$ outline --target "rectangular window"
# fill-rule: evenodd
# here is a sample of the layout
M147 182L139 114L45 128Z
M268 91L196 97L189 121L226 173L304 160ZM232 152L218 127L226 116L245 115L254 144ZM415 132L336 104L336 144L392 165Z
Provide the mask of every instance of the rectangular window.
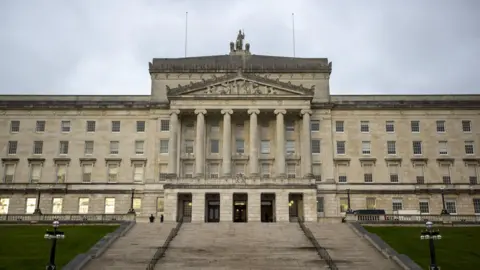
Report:
M474 141L465 141L465 145L464 146L465 150L465 154L467 155L471 155L475 154L475 152Z
M69 120L65 121L61 121L61 132L70 132L71 130L71 121L67 121Z
M440 169L442 177L443 184L451 184L451 168L450 164L440 164Z
M414 167L415 167L416 179L416 183L419 184L425 184L425 180L424 173L425 169L423 164L415 164Z
M336 120L335 125L336 132L344 132L344 121L337 121Z
M295 122L293 121L286 121L285 124L285 131L287 132L291 132L295 131Z
M62 213L63 203L63 198L53 198L52 203L52 214L60 214Z
M218 120L212 120L210 124L210 132L213 133L219 133L220 131L220 125Z
M41 177L42 169L42 165L40 164L32 164L30 165L31 169L30 182L33 183L37 183L40 181Z
M345 213L347 211L348 207L348 198L343 197L339 199L340 208L340 212L343 213Z
M193 154L194 152L194 141L192 140L186 140L184 141L185 153L188 154Z
M185 164L184 165L184 177L187 178L193 178L194 167L192 163L187 163Z
M413 154L416 155L422 155L422 142L420 141L413 141L412 144L413 150Z
M386 121L385 128L387 133L394 133L395 131L395 126L394 121Z
M214 154L218 154L219 152L219 140L217 139L214 139L210 140L210 153Z
M16 133L20 131L20 121L16 120L12 120L10 123L10 132L12 133Z
M93 155L94 151L94 141L85 141L84 146L84 154L87 155Z
M312 167L312 173L315 180L319 182L322 180L322 171L321 164L313 164Z
M285 149L287 155L291 154L295 154L295 141L291 140L287 140L286 142Z
M478 215L479 213L480 215L480 199L476 198L474 198L473 201L474 213ZM0 206L1 208L1 203L0 202ZM0 210L0 215L1 213L1 209Z
M144 121L136 121L136 132L145 132L146 122Z
M168 164L159 164L159 178L160 180L164 180L168 179L169 174L168 171Z
M117 163L112 163L108 164L108 182L117 182L118 178L118 171L119 167Z
M115 155L119 154L119 141L110 141L110 148L109 146L110 151L110 155Z
M245 152L244 145L244 140L242 139L237 139L236 142L236 153L239 154L243 154Z
M69 151L69 141L60 141L60 145L59 154L62 155L67 155Z
M416 133L420 132L420 121L416 120L412 121L411 122L411 132Z
M115 212L115 198L105 198L105 214L114 214Z
M45 132L46 121L42 120L38 121L36 121L36 132Z
M121 128L121 122L119 121L112 121L111 124L111 131L114 132L120 132Z
M33 214L36 208L36 206L37 198L27 198L26 201L26 214Z
M324 213L324 197L317 197L317 213Z
M270 152L270 141L266 140L262 140L261 143L261 154L269 154Z
M15 164L7 163L5 164L4 165L5 169L4 170L4 183L13 183L14 181L15 170L16 166Z
M396 155L396 141L387 141L387 154L390 155Z
M372 197L367 197L366 200L366 209L371 210L372 210L376 209L376 198Z
M395 198L393 199L392 200L392 210L395 211L403 210L403 200L400 198Z
M419 203L419 209L421 214L429 214L430 212L429 205L429 201L427 200L420 200Z
M456 201L454 200L446 200L445 203L445 207L448 212L448 213L453 214L457 214Z
M467 164L467 166L469 181L470 185L474 185L478 184L478 176L477 178L478 172L478 166L475 164Z
M87 183L91 182L92 177L93 165L94 164L82 164L82 182Z
M318 120L311 120L310 127L312 132L319 132L320 130L320 121Z
M336 150L337 154L342 155L344 155L346 152L346 145L345 141L337 141L336 144Z
M57 164L56 169L56 182L59 183L64 183L66 182L67 170L67 165L65 164Z
M369 131L369 121L361 121L360 124L360 131L363 133L368 133Z
M462 131L468 133L472 131L472 127L471 122L470 120L463 120L462 123Z
M438 143L438 147L439 155L448 155L448 148L447 141L439 141Z
M134 198L133 201L133 208L138 216L139 215L141 214L141 209L142 199L140 198Z
M89 198L79 198L79 206L78 213L81 214L88 214L89 208Z
M39 155L43 154L43 141L34 141L34 145L33 154L35 155Z
M296 178L296 164L287 164L287 177L290 178Z
M169 152L169 140L167 139L161 139L160 142L160 154L168 154Z
M388 164L389 176L391 184L392 183L398 183L399 181L399 165L397 164Z
M362 154L365 155L370 155L371 153L371 142L369 141L362 141Z
M19 141L9 141L8 144L8 150L7 150L9 155L13 155L17 154L18 142Z
M317 139L313 139L311 142L311 150L312 154L320 154L321 152L321 140Z
M338 181L340 183L346 183L347 181L347 165L343 164L339 164L337 165Z
M372 183L373 181L373 165L371 164L364 164L362 165L364 172L364 182L367 183Z
M270 164L266 163L263 163L261 166L261 172L262 178L270 178Z
M86 132L95 132L96 130L96 121L94 121L88 120L90 121L86 121Z
M162 132L166 132L170 130L170 120L166 119L162 119L160 122L160 131Z
M157 197L157 201L156 208L157 212L164 212L164 199L163 197L159 197L158 199ZM186 209L187 211L192 209L191 208L190 206L190 209Z
M209 167L210 178L217 179L215 178L219 178L219 164L210 164Z
M446 131L445 122L444 120L440 120L436 121L436 129L438 133L444 133Z
M143 164L139 164L137 163L135 164L134 165L134 182L143 182L144 178L144 176L145 168Z
M10 199L8 198L0 198L0 214L4 214L4 215L8 214L9 206Z

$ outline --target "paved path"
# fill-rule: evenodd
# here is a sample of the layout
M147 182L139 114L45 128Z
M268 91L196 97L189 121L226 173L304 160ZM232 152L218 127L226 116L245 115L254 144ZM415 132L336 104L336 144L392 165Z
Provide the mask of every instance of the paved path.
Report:
M202 269L219 270L246 270L250 269L261 270L273 269L278 270L300 270L327 269L326 264L318 256L312 245L304 235L297 223L201 223L197 224L189 223L184 223L179 233L171 243L164 258L159 261L155 269L181 270L192 269L198 270Z
M339 269L372 270L395 270L400 269L395 263L387 259L364 239L360 237L346 224L330 224L306 223L305 225L310 229L321 246L327 249L327 250Z
M100 257L93 260L86 266L85 270L100 270L104 269L113 270L145 270L148 264L158 248L163 245L171 230L177 224L159 223L137 223L125 236L118 239Z

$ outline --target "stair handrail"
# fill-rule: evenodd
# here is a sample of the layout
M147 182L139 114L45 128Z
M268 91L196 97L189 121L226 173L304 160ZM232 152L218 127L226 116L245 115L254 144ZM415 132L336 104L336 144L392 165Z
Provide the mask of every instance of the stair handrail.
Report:
M171 230L167 238L162 246L157 249L157 250L150 261L146 269L147 270L153 270L158 262L164 255L169 246L170 243L175 237L178 233L183 223L183 217L181 217L178 222L175 228L171 229Z
M298 218L298 223L305 236L308 238L317 251L317 253L321 259L323 259L331 270L338 270L338 268L326 249L319 244L317 240L314 236L310 229L306 227L302 218Z

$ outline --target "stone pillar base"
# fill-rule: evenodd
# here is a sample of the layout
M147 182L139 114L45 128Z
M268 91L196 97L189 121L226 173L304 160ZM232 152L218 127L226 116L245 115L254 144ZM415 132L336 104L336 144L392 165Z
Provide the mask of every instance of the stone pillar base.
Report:
M357 220L357 218L355 214L351 213L347 213L345 217L345 221L348 222L356 222Z

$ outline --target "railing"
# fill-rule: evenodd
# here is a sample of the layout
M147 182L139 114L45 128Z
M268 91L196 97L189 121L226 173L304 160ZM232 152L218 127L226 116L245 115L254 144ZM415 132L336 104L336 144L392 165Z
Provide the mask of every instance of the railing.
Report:
M40 223L50 223L55 220L57 220L63 223L116 223L126 221L135 221L135 215L129 214L44 214L40 215L32 214L9 214L3 215L3 213L0 217L0 223L26 223L24 222L33 223L33 222Z
M166 240L162 246L158 248L148 265L146 269L147 270L153 270L158 262L164 255L169 246L170 243L178 233L183 223L183 217L182 217L177 224L176 227L171 230Z
M360 215L355 215L356 219L353 220L363 224L409 224L424 223L428 221L439 223L466 224L480 224L480 215L427 215L429 214L421 215L407 215L391 214L379 215L362 214Z
M338 268L326 249L321 246L320 245L313 234L305 225L302 218L298 218L298 222L300 227L304 233L305 235L310 241L316 249L319 256L322 259L327 263L328 267L332 270L338 270Z

